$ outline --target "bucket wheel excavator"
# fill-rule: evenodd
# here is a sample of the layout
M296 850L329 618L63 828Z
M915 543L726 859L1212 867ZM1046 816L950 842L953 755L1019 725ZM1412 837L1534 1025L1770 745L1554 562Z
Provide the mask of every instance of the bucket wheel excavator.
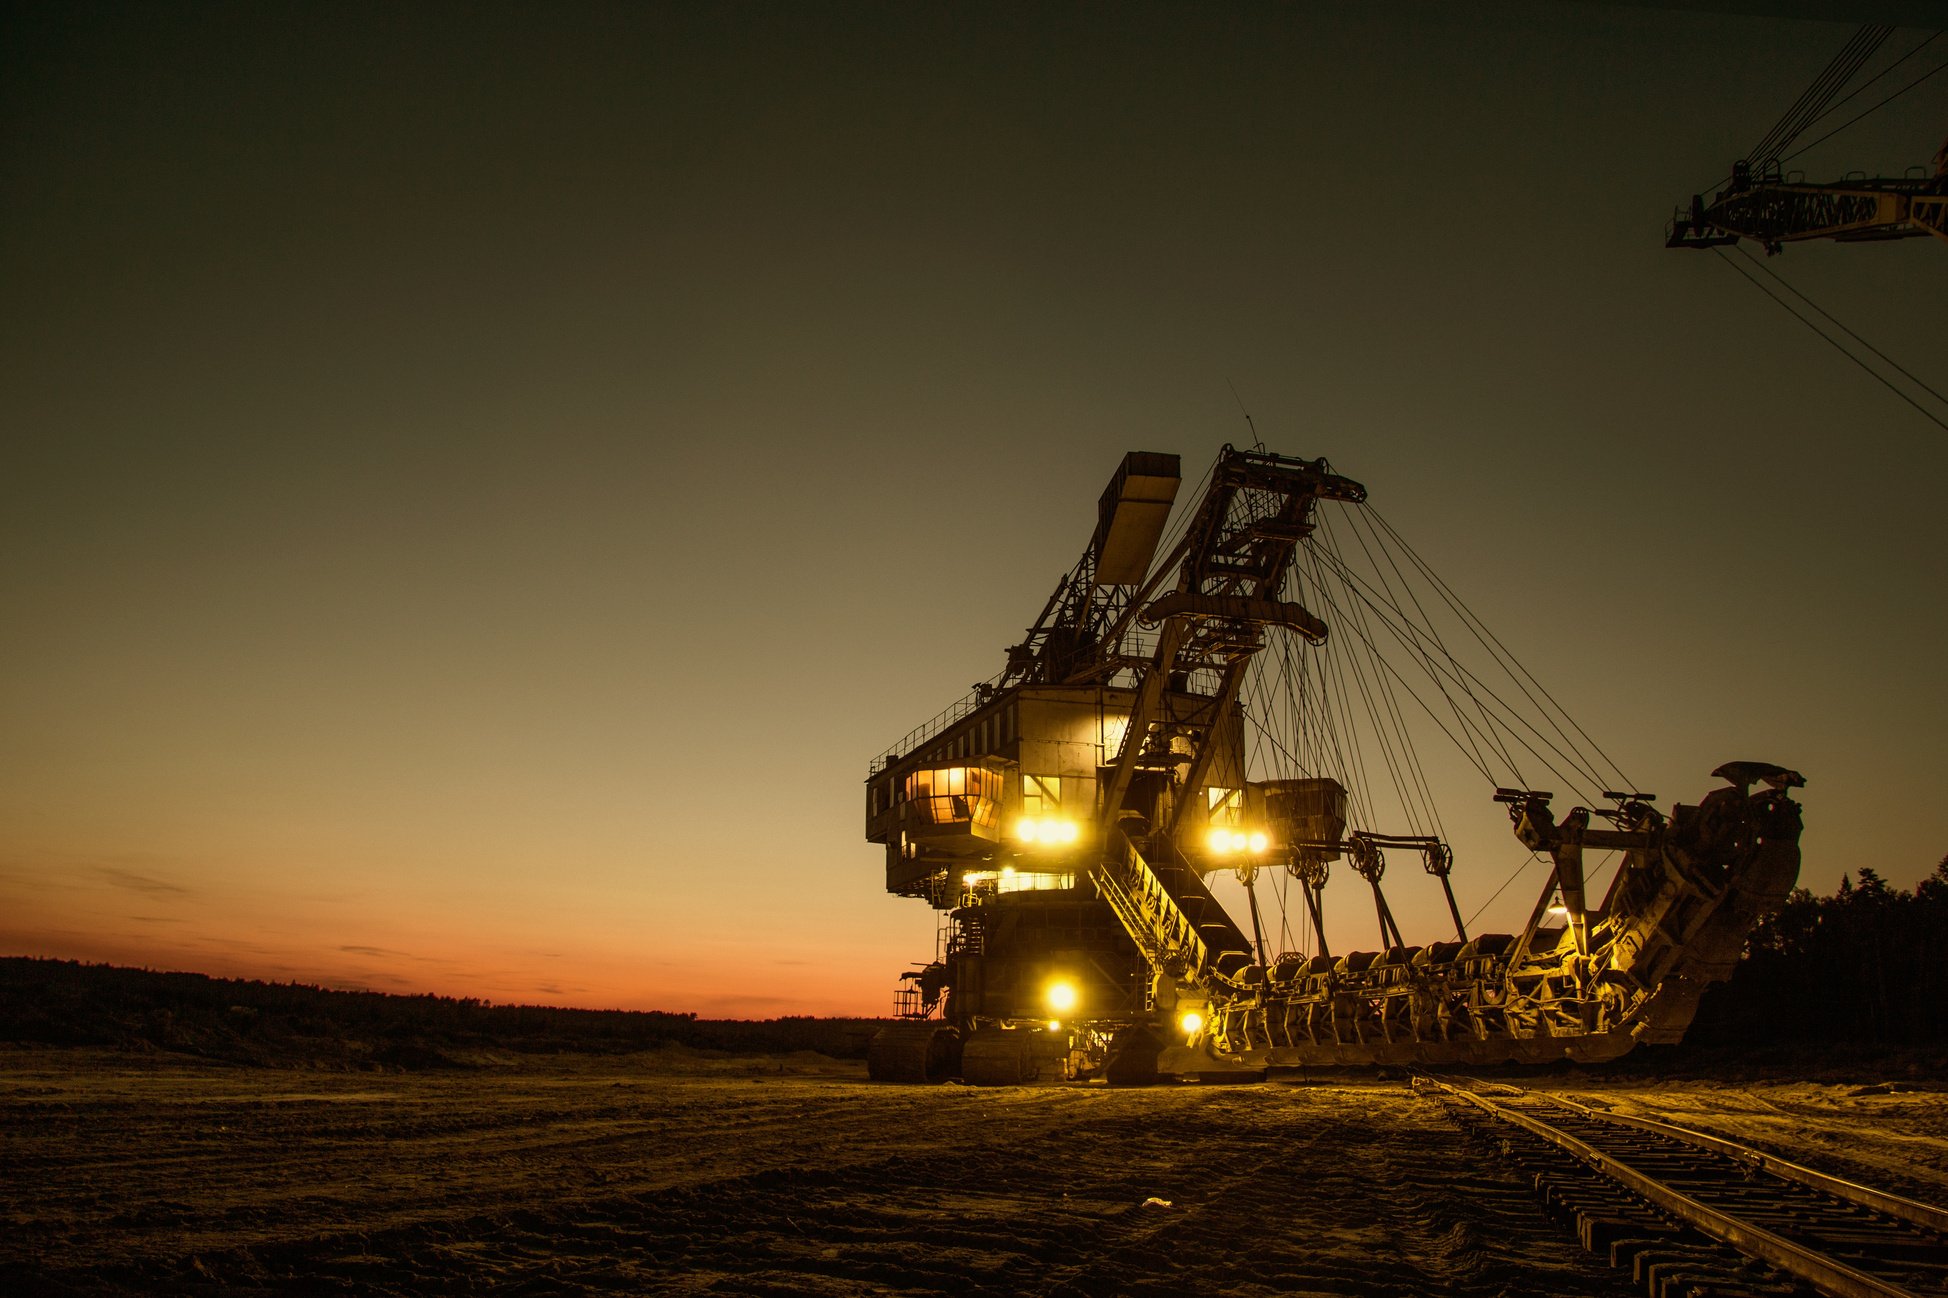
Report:
M1771 764L1736 760L1716 769L1725 785L1667 813L1633 788L1366 501L1366 488L1317 461L1227 447L1171 526L1181 479L1176 455L1129 453L1099 499L1095 532L999 675L871 763L866 785L866 838L884 848L888 891L926 901L941 916L934 957L900 977L894 1022L869 1047L875 1079L1010 1084L1042 1078L1251 1078L1284 1064L1438 1064L1614 1058L1638 1043L1678 1041L1709 984L1728 977L1754 924L1782 901L1798 876L1799 774ZM1543 888L1520 932L1470 933L1450 880L1454 862L1406 723L1422 713L1447 733L1506 812ZM1406 860L1439 886L1453 933L1416 945L1402 936L1382 884L1388 864ZM1370 893L1380 938L1372 950L1331 951L1326 940L1325 885L1339 863ZM1567 811L1526 772L1577 790ZM1217 888L1241 893L1248 927L1220 902ZM1477 669L1452 647L1465 642L1492 661ZM1600 902L1592 884L1613 868Z

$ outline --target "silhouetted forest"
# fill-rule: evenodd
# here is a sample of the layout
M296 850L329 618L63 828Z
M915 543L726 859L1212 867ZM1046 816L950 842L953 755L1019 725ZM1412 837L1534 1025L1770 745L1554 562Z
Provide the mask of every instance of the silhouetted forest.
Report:
M763 1021L703 1020L691 1013L609 1011L491 1004L479 1000L348 991L11 956L0 960L0 1042L97 1046L182 1053L248 1064L425 1069L490 1062L491 1053L619 1053L672 1046L737 1053L815 1052L838 1058L860 1058L877 1020L794 1017ZM1948 857L1911 892L1890 888L1873 869L1863 868L1828 897L1801 888L1756 930L1733 979L1709 991L1683 1048L1686 1053L1755 1050L1813 1053L1832 1047L1948 1046Z
M1837 893L1822 898L1805 889L1794 890L1784 907L1755 931L1733 979L1707 995L1689 1040L1712 1045L1832 1045L1915 1046L1948 1044L1948 857L1911 892L1890 888L1874 869L1862 867L1854 878L1842 877Z
M164 1050L244 1063L338 1067L438 1068L467 1066L491 1053L618 1053L672 1046L737 1053L778 1053L809 1049L833 1057L862 1057L875 1021L800 1017L752 1021L699 1019L694 1013L640 1012L491 1004L478 1000L334 990L296 983L270 983L44 959L0 957L0 1042L105 1046L134 1050Z

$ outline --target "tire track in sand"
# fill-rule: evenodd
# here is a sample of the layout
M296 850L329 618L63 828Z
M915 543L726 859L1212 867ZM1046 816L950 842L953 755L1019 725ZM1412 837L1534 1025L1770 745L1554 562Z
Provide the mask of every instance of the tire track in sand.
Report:
M25 1125L0 1091L19 1177L0 1190L0 1282L19 1292L453 1294L472 1292L1153 1295L1214 1288L1230 1294L1619 1294L1613 1275L1592 1267L1497 1168L1486 1167L1437 1113L1399 1086L896 1088L822 1078L641 1077L618 1061L563 1077L536 1071L486 1076L306 1079L306 1098L264 1099L285 1078L228 1076L212 1091L194 1073L158 1079L135 1070L67 1079Z

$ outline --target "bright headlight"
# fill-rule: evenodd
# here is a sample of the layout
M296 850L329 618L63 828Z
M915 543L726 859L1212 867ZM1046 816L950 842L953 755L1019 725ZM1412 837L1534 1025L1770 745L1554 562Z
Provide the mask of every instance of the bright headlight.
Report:
M1064 1014L1073 1009L1077 1005L1078 995L1075 984L1065 981L1055 981L1048 985L1045 994L1045 1000L1051 1010Z
M1205 1021L1202 1015L1195 1011L1187 1011L1180 1016L1178 1025L1186 1036L1193 1036L1203 1028Z
M1016 823L1015 832L1018 840L1024 844L1043 844L1047 845L1070 844L1079 841L1082 827L1075 821L1048 817L1026 817Z
M1248 847L1253 854L1262 853L1267 849L1269 840L1266 834L1262 832L1252 832L1249 836Z

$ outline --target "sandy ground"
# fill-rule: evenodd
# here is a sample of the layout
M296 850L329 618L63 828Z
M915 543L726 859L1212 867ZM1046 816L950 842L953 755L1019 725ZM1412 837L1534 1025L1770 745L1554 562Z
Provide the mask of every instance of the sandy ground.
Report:
M520 1062L458 1074L357 1074L256 1070L84 1051L0 1051L0 1290L11 1293L286 1293L1180 1294L1623 1295L1629 1288L1543 1218L1525 1189L1400 1082L1344 1079L1235 1086L969 1088L872 1086L857 1067L811 1056L717 1060L682 1053ZM1860 1129L1883 1130L1874 1159L1919 1154L1904 1176L1942 1178L1948 1096L1888 1094L1849 1100L1841 1087L1669 1091L1643 1086L1558 1088L1621 1107L1713 1118L1726 1130L1863 1148Z
M1534 1087L1617 1112L1677 1123L1737 1140L1819 1170L1936 1205L1948 1204L1948 1094L1940 1083L1829 1084L1778 1080L1753 1082L1565 1085L1539 1082Z
M643 1056L439 1075L305 1074L49 1052L0 1058L0 1117L6 1135L0 1275L16 1291L196 1292L200 1287L380 1293L620 1291L684 1293L1615 1294L1622 1290L1540 1218L1524 1189L1470 1151L1432 1105L1397 1083L1146 1088L897 1088L864 1083L856 1067L802 1058L750 1062Z

